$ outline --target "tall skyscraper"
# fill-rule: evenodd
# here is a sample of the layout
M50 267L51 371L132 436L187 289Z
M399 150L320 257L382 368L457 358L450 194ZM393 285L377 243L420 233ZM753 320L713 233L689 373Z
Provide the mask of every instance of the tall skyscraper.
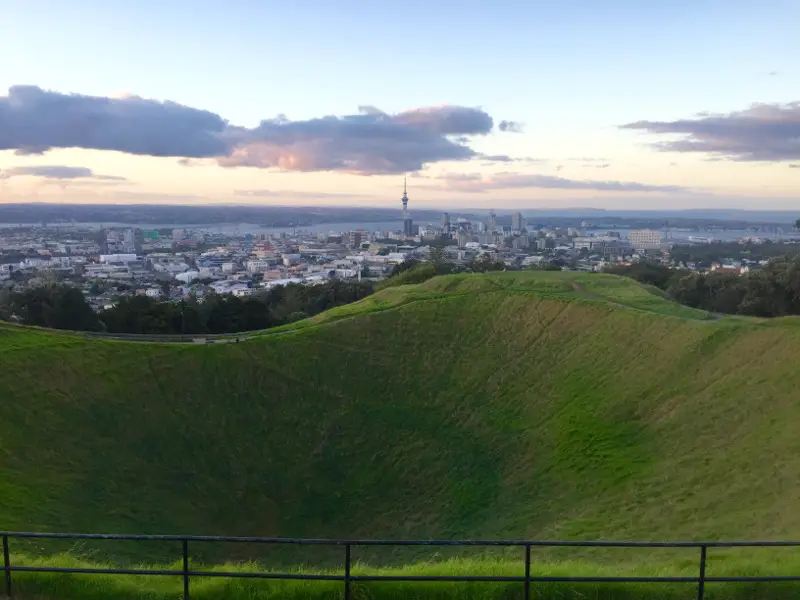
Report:
M490 213L489 217L488 228L489 232L493 232L496 230L497 226L496 219L496 215L494 210L491 210Z
M442 214L441 222L442 228L442 229L445 233L449 233L450 231L450 218L449 213L446 212Z
M512 231L517 232L521 232L525 227L525 220L520 212L517 212L512 215Z
M402 198L403 212L403 232L406 237L410 237L413 236L413 222L408 212L407 180L404 176L404 190Z

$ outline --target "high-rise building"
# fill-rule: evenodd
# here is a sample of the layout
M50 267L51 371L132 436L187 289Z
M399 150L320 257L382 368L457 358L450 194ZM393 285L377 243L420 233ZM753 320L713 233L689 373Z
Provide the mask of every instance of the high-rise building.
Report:
M402 198L403 212L403 232L406 237L410 237L414 235L413 230L413 222L408 212L407 180L408 179L404 178L404 190Z
M442 228L442 229L445 233L449 233L450 231L450 218L449 213L446 212L442 214L441 222Z
M347 243L348 247L353 248L359 248L362 242L363 236L363 232L360 230L349 231L347 238Z
M652 250L660 248L661 240L661 234L659 231L647 229L643 229L641 230L633 230L628 233L628 239L634 250Z
M516 212L512 217L512 231L517 232L521 232L525 227L525 220L520 212Z
M494 232L496 230L497 226L496 219L496 215L494 210L490 211L488 226L487 227L489 231L490 232Z

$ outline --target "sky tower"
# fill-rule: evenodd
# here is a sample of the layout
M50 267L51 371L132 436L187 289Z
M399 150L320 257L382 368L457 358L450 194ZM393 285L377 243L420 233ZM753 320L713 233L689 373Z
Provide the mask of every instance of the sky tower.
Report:
M404 176L404 189L402 198L403 212L403 216L405 220L407 213L408 198L407 193L407 178L408 177Z
M403 232L406 237L413 237L413 222L408 212L407 205L408 207L407 184L407 177L404 177L404 189L402 198L403 212Z

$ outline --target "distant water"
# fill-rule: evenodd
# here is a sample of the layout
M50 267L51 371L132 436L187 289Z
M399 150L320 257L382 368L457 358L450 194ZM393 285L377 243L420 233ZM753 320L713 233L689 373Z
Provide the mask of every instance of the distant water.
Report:
M391 221L327 223L314 225L293 227L264 227L260 225L251 223L193 224L125 223L112 222L100 223L85 222L48 224L49 229L58 229L67 231L73 228L87 229L116 228L140 228L144 230L163 229L175 229L198 230L231 235L237 234L242 235L249 233L254 235L302 232L313 233L342 232L361 229L367 231L397 230L402 228L402 221L398 220ZM40 227L42 223L13 224L0 223L0 229L12 229L22 227Z
M714 229L708 231L702 230L696 231L670 230L670 241L679 242L686 242L690 238L705 238L715 241L735 241L745 237L749 237L765 239L782 240L800 240L800 233L789 230L783 231L762 231L743 229ZM600 227L585 230L586 233L598 235L607 232L615 232L620 234L622 238L626 238L628 233L635 229L625 228L618 228L612 229ZM662 239L666 239L664 231L660 230Z
M370 232L390 230L394 231L402 228L402 220L385 221L328 223L298 227L265 227L253 223L189 224L117 223L100 223L84 222L51 224L47 226L52 229L58 228L66 232L73 227L84 229L117 228L140 228L146 230L179 228L189 230L197 230L230 235L260 234L307 233L311 234L360 230ZM720 229L690 231L674 229L670 231L670 239L676 242L687 241L690 237L707 238L713 241L734 241L744 237L792 240L800 240L800 234L788 228L784 230ZM587 234L601 234L608 231L619 233L624 239L633 228L618 228L598 227L582 230ZM40 223L15 224L0 223L0 230L42 225ZM662 239L665 234L662 229Z

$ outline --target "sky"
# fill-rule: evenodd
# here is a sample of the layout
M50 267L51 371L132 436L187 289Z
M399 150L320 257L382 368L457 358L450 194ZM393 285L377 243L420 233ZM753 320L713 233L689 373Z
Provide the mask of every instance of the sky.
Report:
M132 3L103 0L0 0L0 202L211 203L399 207L405 175L411 208L527 208L596 207L615 209L713 208L800 209L800 0L493 0L291 0L138 0Z

